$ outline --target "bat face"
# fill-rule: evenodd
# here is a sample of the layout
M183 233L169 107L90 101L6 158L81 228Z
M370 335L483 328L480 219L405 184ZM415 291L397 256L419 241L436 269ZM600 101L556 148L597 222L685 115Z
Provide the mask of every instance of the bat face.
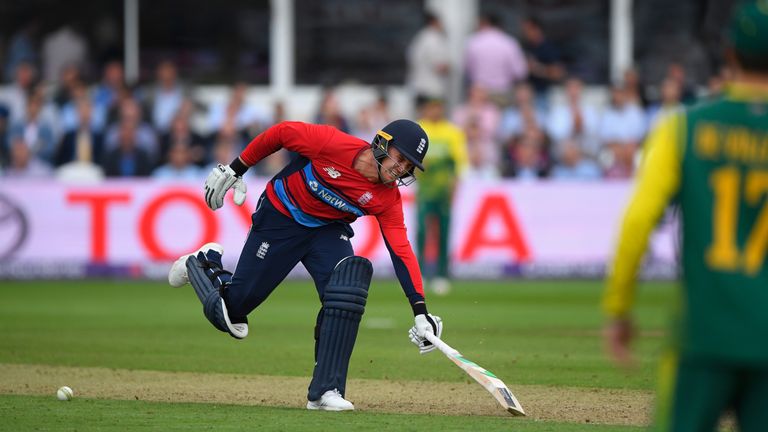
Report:
M524 416L526 415L522 407L515 397L503 382L497 376L468 359L457 353L456 355L451 355L450 358L462 369L470 376L483 386L487 391L491 393L494 397L507 411L516 416Z
M458 366L476 381L484 387L499 403L503 407L510 413L515 416L526 416L525 412L516 398L503 382L491 372L487 370L470 360L465 358L458 351L451 347L434 334L428 333L424 336Z

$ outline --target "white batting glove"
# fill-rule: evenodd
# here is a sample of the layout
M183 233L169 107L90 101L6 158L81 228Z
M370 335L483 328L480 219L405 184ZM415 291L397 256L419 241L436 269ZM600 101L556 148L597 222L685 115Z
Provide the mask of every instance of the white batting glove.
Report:
M414 316L415 325L409 330L410 341L419 347L420 354L425 354L432 351L436 348L432 343L428 341L424 335L427 333L435 334L438 338L441 337L443 326L441 317L430 314L422 314Z
M242 205L246 197L247 188L241 177L236 174L229 165L218 164L211 172L208 176L205 183L205 201L209 208L216 210L223 206L224 198L227 192L230 188L234 188L234 200L237 205Z

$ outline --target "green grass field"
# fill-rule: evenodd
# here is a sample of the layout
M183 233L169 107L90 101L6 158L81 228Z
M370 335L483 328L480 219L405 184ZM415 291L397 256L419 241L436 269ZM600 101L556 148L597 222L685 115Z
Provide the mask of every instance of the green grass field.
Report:
M305 391L312 368L312 331L319 304L312 285L302 282L285 283L250 317L251 335L240 343L213 329L202 316L200 305L190 288L174 290L161 283L96 281L2 282L0 290L0 372L22 365L123 370L294 377L307 378L300 390ZM640 291L637 319L643 335L635 346L639 365L631 372L616 370L603 355L600 337L602 318L597 307L601 287L598 282L458 282L449 297L429 297L430 311L444 317L444 340L504 380L527 409L525 388L582 389L589 392L634 390L651 391L654 385L654 363L662 338L673 290L670 284L644 284ZM227 404L226 397L213 399L224 403L177 403L139 400L139 395L119 399L81 396L66 404L55 400L55 389L68 383L51 382L50 394L0 385L0 430L238 430L242 429L316 431L319 420L327 430L468 430L472 429L495 430L510 428L522 431L641 430L618 419L600 425L552 420L541 410L529 418L508 418L500 407L498 416L453 416L424 413L403 413L385 408L338 414L307 412L301 405L283 407ZM405 296L394 281L374 281L350 368L349 378L399 382L422 381L424 399L430 397L429 382L465 384L468 378L439 352L421 357L405 335L413 320Z

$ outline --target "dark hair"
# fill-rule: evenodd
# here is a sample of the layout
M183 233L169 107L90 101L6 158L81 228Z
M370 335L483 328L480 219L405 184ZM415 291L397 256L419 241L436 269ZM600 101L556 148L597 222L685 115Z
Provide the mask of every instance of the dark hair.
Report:
M491 25L495 27L499 27L500 25L500 19L498 15L494 13L490 12L486 12L482 14L481 14L480 18L481 22L482 20L486 21Z
M539 29L543 29L542 22L538 17L534 16L527 16L523 21L531 24Z
M430 25L436 22L439 22L439 18L434 14L431 12L424 12L424 22L426 25Z
M762 55L750 55L734 50L734 53L737 60L742 69L749 72L754 72L762 74L768 74L768 56Z

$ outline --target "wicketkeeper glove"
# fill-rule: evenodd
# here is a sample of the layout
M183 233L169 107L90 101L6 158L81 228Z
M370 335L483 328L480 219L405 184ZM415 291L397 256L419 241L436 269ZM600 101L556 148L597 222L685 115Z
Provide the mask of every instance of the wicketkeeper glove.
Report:
M205 201L209 208L216 210L223 206L224 198L227 192L230 188L234 188L234 202L238 205L242 205L245 201L247 189L245 184L242 179L242 173L238 173L229 165L218 164L211 172L208 176L205 183Z
M436 348L432 343L428 341L424 335L427 333L435 334L438 338L441 337L443 326L441 317L430 314L420 314L415 316L415 324L409 331L410 341L419 347L420 354L425 354L432 351Z

